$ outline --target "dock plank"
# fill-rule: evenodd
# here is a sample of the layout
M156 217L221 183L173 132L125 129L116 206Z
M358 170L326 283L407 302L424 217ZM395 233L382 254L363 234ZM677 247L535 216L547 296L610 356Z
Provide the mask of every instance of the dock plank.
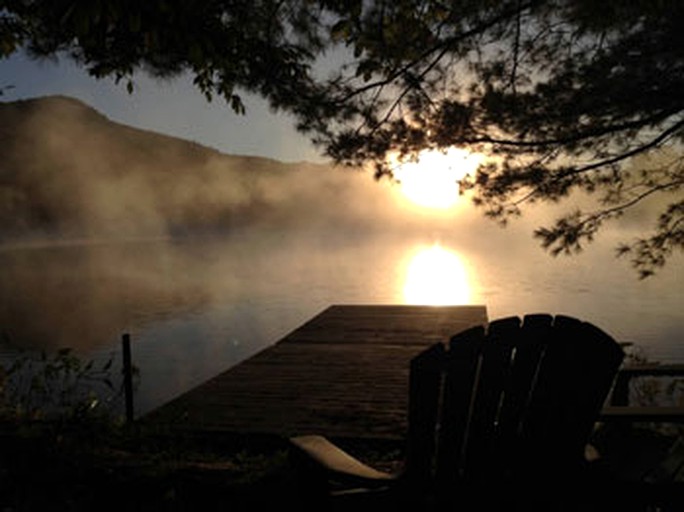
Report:
M271 434L283 436L311 433L337 437L400 439L405 433L409 361L422 349L468 327L486 322L486 309L482 306L378 306L341 305L330 307L270 347L147 415L145 420L193 431Z
M424 346L432 342L446 339L453 334L470 326L487 322L486 311L483 306L446 306L442 307L424 306L348 305L332 306L313 318L304 325L283 338L280 342L338 343L351 344L351 343L404 345L411 344Z

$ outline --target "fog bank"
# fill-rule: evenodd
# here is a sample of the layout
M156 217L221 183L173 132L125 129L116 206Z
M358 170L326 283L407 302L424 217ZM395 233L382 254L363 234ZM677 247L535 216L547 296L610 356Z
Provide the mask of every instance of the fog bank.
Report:
M277 228L376 229L417 228L449 219L444 214L418 213L410 208L389 182L377 183L368 173L307 163L287 164L263 158L225 155L194 143L132 128L115 123L78 101L61 96L0 104L0 163L0 240L6 241L40 237L78 239L122 239L136 237L161 237L224 231L264 225Z

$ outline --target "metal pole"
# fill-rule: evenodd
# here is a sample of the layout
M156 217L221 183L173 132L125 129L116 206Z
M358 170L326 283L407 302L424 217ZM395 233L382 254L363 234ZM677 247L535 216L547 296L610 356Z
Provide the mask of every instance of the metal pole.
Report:
M133 389L132 374L133 374L131 358L130 335L128 334L123 334L122 338L123 358L123 369L124 383L125 401L126 419L127 423L131 423L134 418L133 393Z

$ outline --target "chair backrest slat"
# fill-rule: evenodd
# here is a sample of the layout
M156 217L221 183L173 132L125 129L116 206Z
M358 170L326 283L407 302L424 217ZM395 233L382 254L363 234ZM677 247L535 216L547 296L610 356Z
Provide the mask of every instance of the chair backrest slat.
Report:
M529 460L562 466L571 472L573 460L579 462L583 455L585 444L623 358L623 351L616 342L601 330L589 324L569 317L556 316L538 376L532 391L533 395L527 410L521 438L530 455Z
M531 402L531 392L537 379L541 361L544 355L552 324L553 317L549 315L530 315L525 318L520 330L516 333L511 333L510 343L514 345L514 349L505 399L502 403L499 421L500 432L497 447L500 457L507 467L513 466L513 461L525 455L521 452L519 440L523 427L524 414Z
M465 450L470 432L470 421L474 407L473 399L481 366L481 351L485 334L484 327L478 326L467 330L459 334L459 344L451 346L446 359L441 413L439 421L438 442L438 451L436 459L436 466L438 485L444 485L440 482L451 481L462 476L464 472Z
M497 450L497 440L501 434L499 419L503 403L507 396L506 389L509 379L514 345L509 342L518 335L520 321L516 318L510 318L490 324L487 337L482 342L479 370L471 407L469 435L464 448L465 456L462 462L462 473L472 479L478 480L497 477L498 465L492 465L492 460L500 455ZM451 346L456 347L459 343L457 339L452 339Z
M435 344L413 359L410 366L408 417L408 439L406 459L407 477L411 478L417 486L421 480L425 485L432 480L436 445L436 435L438 411L440 405L445 349L442 344Z
M547 387L553 390L555 397L546 400L555 400L551 405L542 401L534 406L530 426L539 430L542 424L548 425L548 429L556 429L556 444L562 443L562 447L576 457L581 457L584 447L584 441L589 435L623 357L623 352L617 343L600 329L572 318L559 316L555 318L554 330L556 338L549 349L549 358L543 380L539 384L539 388ZM554 444L554 439L547 439L546 444Z

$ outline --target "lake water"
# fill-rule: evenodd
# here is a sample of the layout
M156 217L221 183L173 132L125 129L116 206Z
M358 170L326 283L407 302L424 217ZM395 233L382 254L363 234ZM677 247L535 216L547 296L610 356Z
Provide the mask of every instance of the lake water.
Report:
M665 362L684 362L682 303L683 279L680 259L674 259L657 277L639 282L626 262L614 260L610 240L572 258L550 258L528 239L521 244L516 230L499 234L495 245L490 236L470 237L441 233L362 232L351 235L333 232L255 229L226 236L114 243L56 244L0 250L0 329L11 344L47 348L69 345L88 357L100 358L119 351L119 340L124 331L132 335L134 361L142 374L135 405L138 414L161 404L268 346L331 304L400 304L405 303L484 304L491 318L535 312L564 313L595 323L619 340L636 342L648 357Z

